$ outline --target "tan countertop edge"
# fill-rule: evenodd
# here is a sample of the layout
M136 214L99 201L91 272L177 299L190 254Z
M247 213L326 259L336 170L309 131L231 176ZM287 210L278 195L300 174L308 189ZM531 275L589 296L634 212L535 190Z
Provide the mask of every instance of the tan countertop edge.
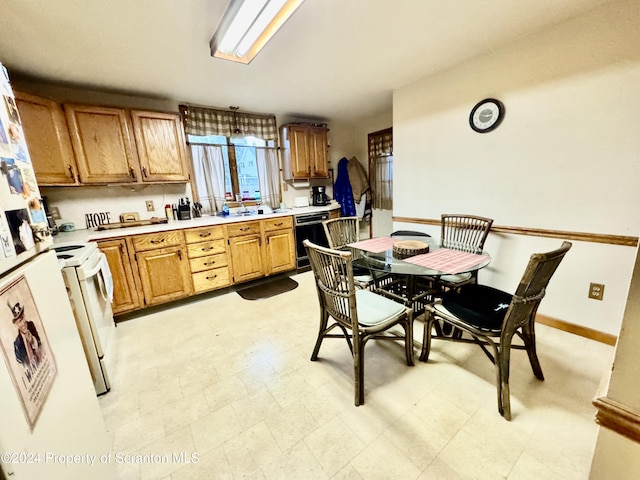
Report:
M221 225L230 223L251 221L319 212L330 211L340 207L339 203L320 207L305 207L288 209L286 212L269 214L252 215L243 217L239 216L220 217L216 216L205 216L188 220L171 220L165 224L157 224L98 231L83 229L70 232L61 232L57 235L53 237L54 244L71 243L85 243L91 241L135 235L182 229L204 227L214 225Z

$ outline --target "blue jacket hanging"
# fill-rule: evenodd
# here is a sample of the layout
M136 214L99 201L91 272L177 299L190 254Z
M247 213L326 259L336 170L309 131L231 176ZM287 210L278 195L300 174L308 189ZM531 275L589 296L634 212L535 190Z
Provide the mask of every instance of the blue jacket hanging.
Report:
M341 216L355 216L356 212L355 203L353 197L347 166L349 161L344 157L338 162L338 170L337 177L335 181L333 189L334 191L334 199L340 203L341 207Z

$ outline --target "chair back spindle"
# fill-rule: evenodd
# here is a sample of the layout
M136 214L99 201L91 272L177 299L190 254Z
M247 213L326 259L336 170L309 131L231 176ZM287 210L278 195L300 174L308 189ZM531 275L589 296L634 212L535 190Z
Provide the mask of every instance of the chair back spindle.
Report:
M493 219L478 216L453 214L443 214L441 217L441 247L448 248L473 253L478 253L482 252L487 237L493 222Z

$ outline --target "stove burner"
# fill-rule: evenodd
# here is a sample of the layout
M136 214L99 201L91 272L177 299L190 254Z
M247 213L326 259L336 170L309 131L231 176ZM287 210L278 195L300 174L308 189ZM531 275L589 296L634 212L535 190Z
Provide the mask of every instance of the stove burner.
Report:
M83 245L68 245L66 246L62 246L54 247L54 250L57 252L61 252L78 249L83 248Z
M63 254L59 254L58 253L57 258L62 259L68 259L73 258L73 255Z

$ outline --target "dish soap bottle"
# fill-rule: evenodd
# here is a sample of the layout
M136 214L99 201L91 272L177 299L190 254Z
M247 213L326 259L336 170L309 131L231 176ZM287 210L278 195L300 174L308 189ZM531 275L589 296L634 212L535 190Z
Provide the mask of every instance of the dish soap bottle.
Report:
M226 199L222 207L222 216L228 216L229 214L229 207L226 201Z

